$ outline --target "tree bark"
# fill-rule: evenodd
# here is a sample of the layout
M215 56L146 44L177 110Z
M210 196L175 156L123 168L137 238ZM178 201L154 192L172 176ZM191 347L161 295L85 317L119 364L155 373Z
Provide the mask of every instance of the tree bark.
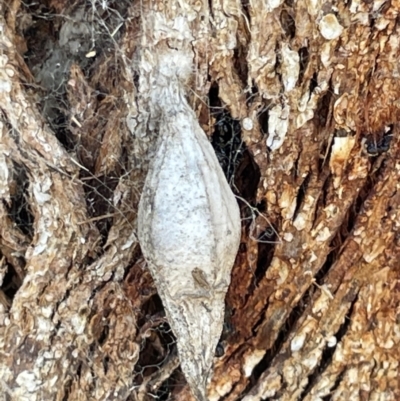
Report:
M189 400L194 398L180 369L176 343L136 237L137 212L141 191L162 125L156 112L149 108L151 90L160 83L152 81L151 71L163 68L160 48L178 49L178 41L189 41L193 54L193 77L185 84L185 95L203 129L208 135L241 208L242 236L227 297L224 328L214 359L214 374L208 386L208 400L400 400L400 164L400 63L399 1L331 2L251 0L174 1L48 0L42 2L0 1L0 384L2 400ZM179 38L181 20L190 26L190 38ZM159 26L161 16L166 29Z

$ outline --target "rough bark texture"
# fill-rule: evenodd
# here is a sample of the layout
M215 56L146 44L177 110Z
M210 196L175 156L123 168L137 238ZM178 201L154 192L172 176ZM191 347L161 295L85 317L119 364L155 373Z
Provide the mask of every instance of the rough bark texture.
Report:
M209 400L400 400L400 190L400 75L399 64L400 48L399 1L284 1L249 0L174 1L50 0L41 2L0 1L0 6L0 325L0 393L4 400L191 400L191 393L180 371L175 342L154 285L143 261L136 235L136 220L139 197L162 121L149 109L151 79L139 56L144 52L157 63L157 55L149 45L153 23L145 18L149 11L164 13L169 19L184 18L190 26L196 67L188 84L189 102L209 137L241 206L242 237L226 302L225 327L214 359L214 375L208 389Z

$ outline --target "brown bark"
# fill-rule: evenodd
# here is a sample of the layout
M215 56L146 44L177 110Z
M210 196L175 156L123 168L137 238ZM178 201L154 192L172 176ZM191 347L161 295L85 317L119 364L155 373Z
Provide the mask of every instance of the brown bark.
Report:
M187 90L189 101L212 142L242 209L242 239L226 301L226 321L215 361L214 376L209 386L209 400L400 400L400 232L400 171L399 78L400 34L398 2L234 1L75 1L49 0L42 4L0 1L0 150L0 386L4 400L149 400L154 398L189 401L191 394L180 370L176 345L136 238L136 216L141 190L158 131L163 129L148 111L149 80L139 58L153 51L147 13L164 13L171 21L180 16L189 19L196 70Z

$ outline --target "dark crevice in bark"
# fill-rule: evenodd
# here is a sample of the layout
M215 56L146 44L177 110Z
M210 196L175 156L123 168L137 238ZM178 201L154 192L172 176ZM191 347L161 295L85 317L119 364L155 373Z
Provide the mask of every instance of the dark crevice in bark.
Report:
M302 316L308 305L314 289L311 286L305 293L295 308L293 308L284 324L280 329L277 337L274 342L273 346L268 350L262 359L253 370L252 374L249 381L249 385L244 392L245 395L250 389L255 384L262 374L272 366L274 362L278 363L289 357L289 350L282 353L280 353L283 344L287 341L290 334L291 334L299 319ZM260 323L263 323L264 313L263 311Z
M298 190L296 200L296 207L293 216L292 221L296 221L295 220L298 214L301 210L306 193L307 195L308 186L309 186L312 175L311 173L308 173L306 177L304 179Z
M235 68L238 74L240 80L244 88L247 86L248 72L247 53L248 55L248 42L250 38L250 33L248 30L248 23L250 26L250 16L248 10L248 3L241 0L238 6L238 12L242 15L243 25L245 32L239 31L237 33L237 48L234 49L234 55L233 59Z
M226 342L236 333L236 330L234 325L232 321L232 319L234 312L229 306L230 305L226 305L224 315L224 322L222 332L220 338L220 345L223 347Z
M281 55L281 43L277 41L275 45L274 53L278 56L275 57L274 71L276 76L279 81L279 84L282 89L281 89L283 92L284 84L281 71L282 71L282 62L281 64L282 59L280 55Z
M137 384L141 384L143 379L152 375L159 370L172 352L176 352L176 339L167 321L159 311L153 315L147 314L141 318L141 325L139 320L137 325L141 327L139 335L136 341L138 341L141 348L138 360L135 367L136 376L135 381ZM141 311L146 312L146 306L141 307Z
M234 189L236 189L241 197L251 204L255 203L257 190L259 182L261 176L259 167L255 161L254 161L253 157L249 151L244 150L241 156L241 159L237 166L235 170L234 183Z
M251 19L249 11L249 1L247 0L240 0L241 6L242 6L241 8L245 17L245 18L249 23L250 25Z
M140 385L142 377L147 377L158 371L171 353L176 351L176 340L168 323L164 322L155 326L146 328L147 334L142 339L140 344L141 348L138 361L135 367L136 376L136 380Z
M296 33L296 30L295 21L292 15L293 9L292 11L291 6L286 6L288 7L283 8L280 14L280 20L281 26L283 29L287 38L293 39ZM285 3L289 3L287 0Z
M317 201L317 205L316 210L321 210L321 208L323 208L327 206L327 202L328 196L329 191L332 186L332 179L330 175L327 175L325 180L323 182L322 188L320 192L320 195ZM323 170L323 173L327 171L329 168L328 166L324 166L322 172Z
M76 363L74 371L76 372L76 376L79 377L81 377L82 371L82 365L84 362L80 360L77 360Z
M309 61L309 51L307 47L303 47L299 49L298 54L299 52L300 66L299 77L298 82L303 82L304 74L307 68Z
M103 346L107 339L109 335L109 329L107 325L108 324L103 324L101 330L98 334L97 342L100 347Z
M187 384L180 367L175 367L178 357L176 348L169 351L160 368L159 371L154 372L151 380L147 384L147 389L155 399L166 400L174 399L174 397L171 398L171 392L175 393L179 393ZM163 381L160 384L160 375L163 375ZM163 370L167 370L168 375L163 374Z
M390 150L390 147L393 136L393 131L392 133L393 125L387 127L387 131L379 132L381 133L368 134L366 135L365 150L370 156L375 157L387 152Z
M163 383L163 386L165 386L164 392L168 394L172 393L172 394L169 398L165 398L165 400L169 400L171 401L175 399L173 394L176 394L180 392L183 388L187 386L187 383L183 374L180 367L176 368L178 369L175 369L171 376ZM162 390L161 386L160 388L160 392Z
M245 150L245 146L241 138L241 130L240 121L233 119L228 111L224 109L220 110L219 110L213 114L216 119L211 143L215 151L220 164L229 183L232 184L232 180L235 176L235 172L243 158L243 154ZM210 92L210 102L212 101ZM217 108L219 106L213 106Z
M68 79L71 58L58 44L59 32L62 25L62 20L52 9L45 5L32 2L24 5L24 11L31 16L32 20L24 33L24 37L26 40L27 50L23 57L32 72L35 79L35 86L40 87L40 101L39 108L42 114L46 119L57 138L67 150L72 151L75 145L72 134L68 128L68 119L66 115L68 108L68 103L66 99L66 83Z
M364 203L370 193L368 189L365 193L361 194L361 190L358 194L352 205L347 212L342 224L340 230L337 235L339 239L340 243L343 243L346 238L350 235L354 228Z
M320 285L324 284L325 277L335 263L340 258L341 249L347 238L349 238L358 220L358 216L359 216L366 200L370 195L373 190L373 183L371 179L368 179L358 193L353 203L347 211L345 216L342 221L342 223L331 242L330 247L331 251L328 255L325 262L315 276L316 283ZM324 188L331 188L332 184L329 178L325 183ZM326 194L326 190L322 191L321 200ZM326 200L324 200L322 204L326 205ZM317 208L320 210L322 206Z
M344 376L346 371L345 370L341 372L336 379L335 382L330 391L330 394L326 395L327 396L322 397L322 401L332 401L332 395L334 392L339 386Z
M52 129L56 137L63 146L69 153L75 150L77 145L74 139L74 137L69 129L69 124L67 115L67 111L62 111L59 109L54 109L54 120L49 121L51 129ZM65 99L60 98L55 101L58 102L65 100ZM43 109L41 114L46 115L46 113Z
M67 93L67 88L70 77L70 69L73 64L77 64L90 85L90 77L98 72L93 66L99 67L99 61L116 52L116 47L122 33L130 2L126 1L111 1L94 3L79 1L74 4L51 2L46 5L33 2L24 4L20 14L19 29L26 42L23 56L34 77L36 91L40 90L40 100L39 109L60 142L69 151L73 151L78 148L81 135L77 134L71 126L71 107ZM95 140L88 135L83 140L84 145L91 145L89 152L94 156L93 144L89 142ZM85 113L96 108L96 102L90 102ZM108 77L105 81L112 84L113 80ZM106 72L118 74L119 70ZM94 52L94 56L87 56L90 52ZM108 94L110 86L105 90ZM72 85L69 90L74 90ZM100 140L97 149L101 145Z
M301 155L302 151L298 152L297 156L294 160L294 164L292 169L293 175L295 182L299 180L299 174L300 170L299 167L301 159ZM300 176L300 181L304 181L303 180ZM310 174L307 170L307 174L309 175ZM291 219L294 220L294 219L295 218Z
M380 163L376 170L371 173L368 177L364 184L360 189L352 205L348 211L342 225L341 232L343 239L349 235L352 231L357 221L358 217L363 210L366 201L375 191L375 187L376 183L380 181L381 178L385 176L386 170L386 160L383 155L379 156L384 158L380 160ZM372 163L371 170L372 170L374 165Z
M309 89L310 97L316 87L318 86L318 74L315 72L310 80L309 85Z
M141 306L140 313L140 317L138 320L138 326L140 327L144 325L148 320L151 316L160 314L161 312L164 316L164 310L160 296L156 293L150 298L144 302Z
M1 287L1 289L10 302L13 300L15 295L22 284L22 280L21 279L11 264L7 263L7 271L5 275L4 276L3 281Z
M325 262L321 268L318 271L314 277L315 278L315 282L319 285L323 285L324 284L324 280L326 276L336 261L337 261L339 253L337 248L335 247L334 246L334 250L329 253L326 258ZM336 237L335 237L332 242L333 244L335 241Z
M268 125L269 117L268 108L266 105L261 111L259 115L258 114L259 125L260 123L261 132L265 135L269 134L268 133Z
M240 42L238 42L238 47L234 49L234 57L233 57L235 69L241 82L243 87L246 87L247 83L248 72L248 68L247 63L243 60L246 60L247 56L247 51L246 47L240 45Z
M213 2L212 0L208 0L208 4L209 12L211 17L214 17L213 6Z
M63 389L63 396L62 401L66 401L70 400L71 388L73 382L71 377L67 377L66 381L64 382Z
M358 299L358 295L355 293L354 298L351 302L349 309L345 317L344 321L335 335L336 339L336 343L334 346L330 347L326 345L321 357L320 363L314 371L309 377L308 384L304 389L299 399L299 400L303 400L309 393L312 389L315 384L317 384L321 376L331 363L338 344L342 341L343 338L346 334L350 325L351 320L351 316L353 312L354 306ZM337 378L333 387L331 390L331 394L339 386L343 373L343 371Z
M114 191L118 184L119 178L116 176L106 176L96 177L89 173L84 171L81 178L86 195L85 197L87 208L89 218L97 218L95 224L103 239L103 244L107 239L108 234L113 222L113 217L109 215L120 213L114 206L113 199Z
M129 286L133 284L134 286L135 281L137 278L133 273L133 269L135 268L135 264L139 262L140 261L141 253L140 247L137 247L133 253L132 258L130 265L128 265L124 272L124 276L123 277L122 282ZM144 288L142 289L145 291L148 289Z
M275 246L278 241L276 230L273 229L273 227L268 227L265 231L260 234L258 238L258 253L257 268L254 273L256 277L256 285L264 277L267 270L273 257Z
M171 388L175 385L174 381L170 376L168 379L164 381L155 394L151 397L157 400L164 401L170 400L170 394ZM182 382L181 386L183 389L184 385L184 382ZM151 394L150 390L148 394ZM182 374L182 378L183 380L183 376Z
M251 107L253 102L253 99L260 95L259 94L258 88L253 79L251 88L245 92L246 100L246 105L249 107ZM261 111L258 112L262 112L262 109Z
M315 119L318 128L318 132L330 133L330 131L324 128L330 126L330 121L328 121L331 104L333 100L332 92L328 90L321 98L318 103L317 109L315 113ZM310 88L310 94L312 93L311 86ZM316 79L315 75L313 79L317 80Z
M109 367L109 360L110 360L109 356L105 356L102 360L103 370L104 368L104 373L107 374Z
M272 228L267 228L259 237L258 248L258 252L257 267L254 273L255 279L254 285L257 286L260 281L264 278L267 271L269 267L273 257L276 244L278 240L276 233Z
M24 167L14 163L13 168L15 183L15 191L11 197L11 205L5 205L8 211L10 218L23 233L30 239L32 239L33 233L33 229L34 217L30 207L28 190L29 186L29 180Z
M225 353L225 351L224 344L221 342L219 342L216 347L215 351L215 355L217 358L221 358Z
M219 87L217 83L216 82L212 82L208 95L208 105L210 113L211 114L215 113L222 112L223 109L221 101L219 97ZM211 76L208 76L208 80L211 81Z

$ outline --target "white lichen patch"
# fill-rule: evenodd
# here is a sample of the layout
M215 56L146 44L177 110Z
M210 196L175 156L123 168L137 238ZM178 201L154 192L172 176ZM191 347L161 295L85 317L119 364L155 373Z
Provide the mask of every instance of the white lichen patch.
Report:
M330 238L331 234L331 233L328 227L324 227L322 230L318 231L318 233L315 239L318 242L324 242L328 240Z
M294 214L296 208L297 202L294 190L291 188L287 186L283 191L280 198L278 202L282 210L282 214L285 219L290 220Z
M373 262L385 249L386 248L386 244L384 240L380 239L379 239L375 242L374 242L372 246L364 253L363 257L366 262L369 263Z
M9 80L1 79L1 74L0 77L0 92L7 92L7 93L11 92L11 87L12 89L11 82Z
M27 371L23 371L17 376L16 381L16 382L23 390L27 390L22 394L26 394L26 392L33 393L38 387L41 383L36 377L34 373Z
M283 239L288 242L292 242L294 237L292 233L288 232L284 234Z
M306 213L301 212L299 213L298 213L293 223L293 226L299 231L303 230L305 228L307 221L307 217Z
M86 320L85 316L82 317L78 315L74 315L71 320L70 322L72 326L74 333L78 334L78 335L83 333L86 326Z
M324 38L328 40L332 40L336 39L342 34L343 30L343 28L339 23L335 15L333 14L327 14L322 18L320 22L319 27L321 34Z
M50 179L49 177L45 177L42 181L38 181L33 183L32 186L33 193L37 202L39 205L43 205L47 202L51 200L51 197L50 188L52 184Z
M209 401L218 401L222 397L229 393L232 390L233 384L230 377L225 381L215 387L215 391L213 394L209 394Z
M328 338L327 345L330 348L335 347L337 343L337 338L334 336L332 336Z
M316 16L320 10L321 6L321 0L306 0L307 10L310 16Z
M290 347L292 352L296 352L302 349L304 345L306 338L306 337L305 333L301 333L292 339Z
M298 51L291 50L288 44L284 43L281 50L282 64L282 79L286 92L288 92L295 88L299 76L300 66L300 59Z
M306 358L302 360L302 365L306 367L309 371L310 370L314 369L317 365L319 361L320 354L321 353L317 350L313 352L309 354L308 354Z
M248 130L248 131L252 130L254 125L252 119L247 117L243 119L242 122L243 129Z
M0 197L8 201L9 201L10 197L10 194L8 182L10 176L10 172L8 166L5 153L3 152L2 145L0 145Z
M280 6L283 2L283 0L266 0L266 2L265 3L268 11L271 11Z
M265 350L256 350L251 353L252 354L247 355L244 361L243 368L243 372L244 370L245 377L250 377L255 367L261 360L265 354Z
M268 132L267 145L272 151L278 150L282 145L288 131L289 121L289 107L286 105L282 107L279 103L269 110Z
M355 138L351 136L344 137L335 137L333 142L330 160L329 165L331 172L334 177L334 183L335 189L339 187L341 177L346 166L352 150L355 144Z

